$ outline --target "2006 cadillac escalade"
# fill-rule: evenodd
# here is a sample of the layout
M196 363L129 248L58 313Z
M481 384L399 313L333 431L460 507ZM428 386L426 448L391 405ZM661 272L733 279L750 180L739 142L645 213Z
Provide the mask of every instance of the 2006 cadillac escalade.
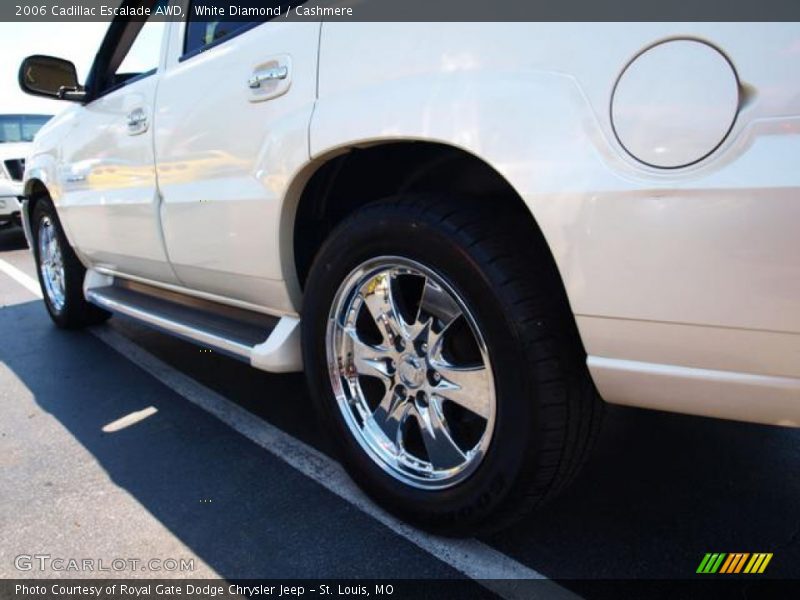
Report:
M19 81L25 90L74 102L40 132L26 170L24 216L48 311L59 327L82 327L118 312L275 372L305 370L320 413L351 476L386 507L424 527L453 534L497 527L554 496L573 478L592 444L605 402L783 425L800 425L800 34L798 24L426 24L197 21L187 6L185 22L114 20L83 85L68 61L38 55L25 59Z

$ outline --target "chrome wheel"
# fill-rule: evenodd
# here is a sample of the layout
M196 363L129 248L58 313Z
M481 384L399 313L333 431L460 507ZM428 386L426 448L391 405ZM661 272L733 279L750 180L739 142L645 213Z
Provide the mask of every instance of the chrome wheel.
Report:
M494 380L486 346L480 331L461 297L443 278L422 264L399 257L380 257L364 263L351 272L338 289L333 302L326 332L328 370L338 406L351 432L373 461L396 479L422 489L440 489L460 483L473 472L485 455L492 437L496 409Z
M63 310L65 302L65 280L63 259L54 224L48 216L44 216L40 221L38 231L39 268L47 297L54 310L58 312Z

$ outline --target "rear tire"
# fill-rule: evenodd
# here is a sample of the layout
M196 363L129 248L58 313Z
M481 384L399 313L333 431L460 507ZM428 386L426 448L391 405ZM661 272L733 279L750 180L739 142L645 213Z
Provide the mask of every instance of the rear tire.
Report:
M37 273L45 305L52 320L60 328L75 329L103 322L110 317L110 313L86 301L82 288L86 270L67 241L54 206L48 197L37 201L32 212L31 227L34 255L37 267Z
M546 246L531 229L529 215L510 209L504 212L489 202L435 195L406 195L363 206L335 228L318 252L307 280L303 313L303 352L309 384L319 412L348 472L372 497L399 516L440 534L463 535L497 530L553 498L573 479L586 457L599 428L603 406L587 372L584 353L562 285ZM453 390L440 387L454 370L435 372L443 358L413 349L424 322L443 335L455 335L436 314L456 314L456 304L479 349L483 342L490 376L478 381L474 394L452 401ZM479 459L459 472L459 458L442 459L433 429L422 415L429 409L459 404L460 411L448 422L444 409L436 413L458 448L451 454ZM375 298L399 297L397 310L373 311ZM426 301L426 285L429 280L452 300ZM401 277L419 277L418 293L397 289ZM479 436L457 436L454 428L476 422ZM398 427L400 416L389 418L382 406L392 406L405 422L412 417L416 424ZM494 392L487 403L476 399L484 397L483 381L490 381ZM366 379L383 383L370 399ZM470 362L478 365L483 355L472 351ZM420 429L423 443L413 429Z

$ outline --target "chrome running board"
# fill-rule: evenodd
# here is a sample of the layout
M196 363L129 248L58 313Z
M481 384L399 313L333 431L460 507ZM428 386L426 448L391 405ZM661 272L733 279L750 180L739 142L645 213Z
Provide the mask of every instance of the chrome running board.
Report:
M89 270L84 283L84 294L88 301L115 314L124 316L200 345L209 347L247 362L259 369L272 372L289 372L302 370L299 319L292 317L274 317L197 298L151 286L105 275Z

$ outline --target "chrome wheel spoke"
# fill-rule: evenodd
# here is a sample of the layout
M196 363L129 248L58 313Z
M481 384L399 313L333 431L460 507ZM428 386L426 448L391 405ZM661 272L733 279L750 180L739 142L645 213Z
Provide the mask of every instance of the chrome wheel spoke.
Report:
M383 347L378 347L372 346L360 340L356 331L351 328L346 328L345 332L350 346L350 355L351 359L349 363L352 367L355 375L375 376L387 380L390 376L390 363L391 359L387 349Z
M392 288L392 277L387 271L376 276L367 284L362 292L362 296L364 303L387 344L394 345L398 337L406 337L407 333L406 325L396 305Z
M465 455L452 438L438 402L433 401L425 408L417 409L423 441L430 461L434 468L445 469L456 467L466 460Z
M434 366L441 379L433 389L436 394L449 400L485 419L489 419L491 408L491 391L489 385L489 377L486 369L483 365L473 366L455 366L447 364L435 363Z
M386 436L391 443L398 447L402 446L401 434L404 423L409 413L411 405L406 401L406 397L395 388L387 390L380 404L372 415L372 419L374 423Z
M426 277L416 321L421 323L422 315L424 314L437 320L440 324L439 335L451 325L463 313L451 295L439 284Z

